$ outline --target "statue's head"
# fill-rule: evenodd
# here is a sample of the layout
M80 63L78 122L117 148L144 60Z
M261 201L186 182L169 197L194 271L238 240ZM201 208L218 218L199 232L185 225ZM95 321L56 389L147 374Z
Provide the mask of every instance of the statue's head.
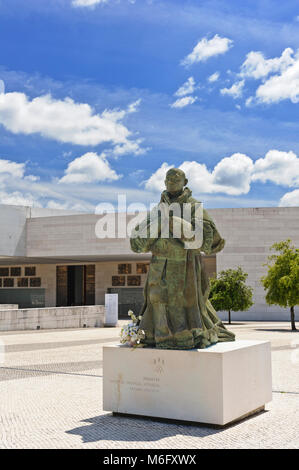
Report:
M166 175L165 184L167 190L170 194L174 194L179 192L183 190L184 186L188 183L188 179L186 177L185 173L181 170L177 168L172 168L167 171Z

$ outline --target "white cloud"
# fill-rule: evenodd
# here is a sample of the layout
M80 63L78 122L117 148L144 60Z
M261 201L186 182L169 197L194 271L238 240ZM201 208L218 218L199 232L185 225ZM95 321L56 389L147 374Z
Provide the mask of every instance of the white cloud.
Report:
M110 166L106 159L105 154L98 155L92 152L89 152L71 161L65 171L65 175L58 181L61 183L86 183L104 181L110 181L118 179L122 177L116 173Z
M26 164L24 164L24 170L17 167L18 171L15 171L14 165L22 165L15 162L9 162L8 170L5 162L5 169L0 175L0 204L24 205L38 207L44 207L82 211L94 212L95 206L101 201L113 201L117 203L117 197L120 192L127 195L128 201L132 202L136 201L136 197L140 200L152 201L152 196L149 192L133 187L123 187L112 186L112 183L107 179L103 181L103 176L110 177L110 180L120 178L121 175L117 175L104 165L102 174L97 177L96 181L88 182L89 178L82 178L75 184L62 183L57 178L45 179L39 182L39 178L34 176L31 178L23 175L26 170ZM83 175L88 174L88 168L85 168L83 163L81 166ZM99 172L101 168L96 161L95 166L95 171Z
M127 109L127 113L133 113L137 112L141 102L141 99L139 99L129 105Z
M250 52L241 67L240 76L257 79L261 79L263 82L256 90L255 96L249 97L246 102L246 106L250 106L262 103L270 104L279 102L283 100L288 99L295 103L299 103L299 49L295 55L292 48L286 48L282 53L280 57L276 57L272 59L265 59L264 55L260 52Z
M191 53L184 58L181 63L182 65L187 66L197 62L205 61L211 57L227 52L232 46L233 42L232 40L224 37L220 37L217 33L213 38L209 40L205 37L198 42L194 48Z
M195 81L193 77L191 77L193 76L189 77L187 81L176 91L174 95L180 97L182 97L186 95L191 94L194 92L195 88Z
M131 104L126 111L122 110L105 110L101 115L95 114L93 109L87 103L77 103L68 97L63 100L57 100L48 95L37 97L31 100L23 93L15 93L0 94L0 123L8 130L16 134L22 133L27 135L37 133L45 137L53 139L61 142L82 145L89 145L94 146L103 143L109 143L120 146L127 146L133 142L129 139L131 133L120 121L129 113L135 112L140 101ZM136 140L136 153L139 153L139 144Z
M40 181L35 175L26 175L26 164L5 160L0 160L0 203L7 204L27 205L59 209L69 209L92 212L99 201L115 201L119 192L125 192L132 202L137 199L151 201L155 198L154 192L163 190L166 173L173 165L164 162L161 166L148 180L143 182L145 189L117 187L104 182L117 181L121 176L112 169L104 154L99 155L90 152L74 160L68 166L63 177L59 180L55 178L50 181L46 180ZM214 201L219 201L222 193L234 197L246 194L250 191L250 185L257 181L264 183L271 182L278 185L299 187L299 176L298 157L292 152L284 152L276 150L270 150L264 157L259 159L254 163L252 159L244 154L237 153L222 159L212 168L195 161L185 161L180 166L189 180L188 185L193 191L195 195L210 194ZM280 206L299 205L299 188L287 193L281 198ZM129 177L143 177L138 170ZM229 201L242 204L243 199L233 199ZM205 200L209 200L210 196L205 196ZM212 194L221 194L213 197Z
M93 9L96 5L103 4L110 2L110 0L72 0L72 6L77 7L83 7ZM135 4L136 2L136 0L129 0L127 1L131 4Z
M41 205L37 199L36 197L29 193L22 193L18 191L14 191L9 193L1 190L0 193L0 204L15 205L24 206L28 206L41 207Z
M71 4L75 7L89 7L93 8L94 7L98 4L103 3L107 3L108 0L73 0Z
M31 175L25 176L26 167L26 163L19 163L4 159L0 159L0 183L1 187L0 192L0 204L33 206L40 207L40 204L37 197L33 196L30 192L31 185L38 180L38 177ZM22 193L19 189L21 181L27 188Z
M299 186L299 159L292 151L286 152L275 150L269 150L264 158L257 159L255 162L249 157L244 154L236 153L219 161L212 170L209 170L206 165L193 161L185 161L179 166L186 174L189 181L188 184L196 193L222 193L234 196L248 193L252 182L259 181L266 184L269 181L278 185L295 186ZM147 189L159 191L164 190L164 181L167 170L173 166L165 162L147 181L145 185ZM284 196L283 203L286 201L295 201L298 194L296 190Z
M251 96L247 98L245 102L245 106L248 107L249 107L253 106L255 101L254 102L254 97Z
M283 72L285 70L291 65L294 64L295 60L293 56L294 52L292 48L286 48L282 53L280 57L276 57L272 59L265 59L264 55L260 52L256 51L252 51L248 53L244 62L241 66L240 76L244 77L248 77L258 79L264 78L271 73Z
M291 206L293 207L298 206L299 208L299 189L297 189L295 190L287 193L280 199L279 206L280 207L284 207Z
M1 159L0 160L0 179L12 177L21 178L24 176L25 168L25 164L23 163L17 163L12 161Z
M129 177L138 180L143 177L145 170L143 169L138 169L129 174Z
M67 203L64 203L53 200L49 200L47 204L47 208L51 209L60 210L67 210L69 208Z
M72 151L66 151L62 153L63 158L68 158L72 155Z
M23 178L28 181L35 182L40 180L40 177L38 176L32 175L28 175Z
M118 145L115 146L111 152L106 151L107 156L112 155L116 157L128 154L140 155L146 153L149 149L149 147L145 148L141 148L140 146L143 141L143 139L137 139L134 141L128 141L124 144Z
M197 100L197 97L187 96L188 97L184 97L177 100L173 103L171 105L172 108L182 108L192 104Z
M237 153L229 157L224 158L214 167L213 171L209 171L205 165L194 161L185 161L179 166L185 173L189 181L188 183L195 193L223 193L233 195L247 194L250 189L251 174L253 169L253 163L250 157L243 154ZM165 162L146 182L145 188L160 191L164 189L164 183L166 171L173 166Z
M299 186L299 159L293 151L286 152L275 150L269 150L263 159L261 158L255 161L252 179L254 181L260 181L264 183L270 181L278 185L295 186Z
M241 97L243 93L243 90L245 82L246 81L243 80L236 82L229 88L224 88L220 90L220 93L223 95L228 95L233 97L233 99L236 99Z
M208 77L208 81L211 83L216 82L219 78L220 76L219 72L216 72L214 73Z
M256 92L256 101L269 104L279 102L286 99L290 99L294 103L299 103L299 55L297 55L296 60L293 65L290 66L279 75L271 76L266 82L259 86Z
M249 192L250 188L251 175L253 170L253 163L252 159L244 154L236 153L231 156L224 158L216 165L212 173L213 179L213 184L217 192L219 192L217 189L218 186L222 187L227 194L237 195L240 194L246 194Z

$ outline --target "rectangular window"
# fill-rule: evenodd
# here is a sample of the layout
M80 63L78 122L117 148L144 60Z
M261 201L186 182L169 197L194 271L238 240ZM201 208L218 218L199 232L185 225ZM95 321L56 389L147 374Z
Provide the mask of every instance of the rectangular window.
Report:
M21 276L21 267L11 267L10 270L10 276Z
M3 267L1 268L0 269L0 276L9 276L9 268Z
M36 267L25 267L25 276L36 276Z
M141 276L128 276L127 279L127 285L130 286L140 286L141 284Z
M28 287L28 278L18 278L18 287Z
M30 287L41 287L41 278L35 277L37 278L30 278Z
M112 276L112 286L125 286L125 276Z
M146 274L148 272L148 268L149 264L147 263L137 263L136 266L136 270L137 274Z
M131 264L118 264L118 274L131 274Z
M4 278L3 281L3 287L14 287L14 279L12 278Z

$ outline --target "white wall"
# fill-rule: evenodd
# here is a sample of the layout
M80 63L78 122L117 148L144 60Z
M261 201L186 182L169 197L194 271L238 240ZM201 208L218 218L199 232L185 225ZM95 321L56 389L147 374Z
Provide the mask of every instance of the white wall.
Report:
M265 291L260 281L261 277L267 273L267 267L262 265L267 262L267 258L270 253L270 248L274 243L290 238L295 246L299 247L299 207L281 208L248 208L226 209L212 209L208 211L214 220L219 231L226 242L224 250L217 254L217 272L226 269L241 266L248 275L248 284L254 288L254 305L249 311L233 313L233 318L237 320L290 320L289 310L274 305L269 307L265 301ZM220 314L223 318L227 319L227 314Z
M27 256L36 257L55 257L102 256L133 255L130 246L129 238L107 238L101 239L96 237L95 228L100 216L92 214L60 216L45 217L29 219L27 225Z
M29 214L30 209L27 207L4 205L0 205L0 256L26 256L26 220Z

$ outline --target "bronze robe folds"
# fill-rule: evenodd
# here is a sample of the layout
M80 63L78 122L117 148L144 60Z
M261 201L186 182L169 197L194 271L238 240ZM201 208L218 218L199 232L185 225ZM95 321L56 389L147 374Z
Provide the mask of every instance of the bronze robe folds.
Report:
M201 249L185 249L183 241L177 238L131 238L131 247L134 252L152 252L152 258L144 291L144 303L141 313L140 328L145 331L145 338L142 342L146 346L167 349L181 349L204 348L214 343L225 341L234 341L235 335L225 328L208 299L209 293L209 283L204 268L200 251L210 254L215 253L223 249L225 241L219 235L214 223L204 209L203 216L203 243ZM178 198L170 200L167 191L162 192L161 201L170 205L175 202L180 204L191 203L193 208L197 201L193 198L190 190L186 187L183 192ZM144 223L150 225L149 217Z

